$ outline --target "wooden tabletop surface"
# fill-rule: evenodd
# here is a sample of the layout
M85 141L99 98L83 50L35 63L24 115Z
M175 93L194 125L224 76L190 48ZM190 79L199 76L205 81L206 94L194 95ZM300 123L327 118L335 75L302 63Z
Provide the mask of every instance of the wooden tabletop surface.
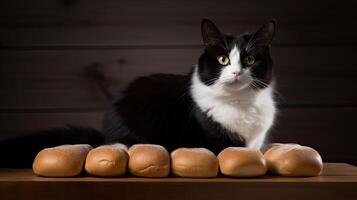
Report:
M357 182L357 167L344 163L325 163L322 175L315 177L287 177L268 175L262 177L254 178L231 178L227 177L207 178L181 178L177 177L161 178L151 178L129 177L121 177L107 178L93 177L84 175L79 177L65 178L57 178L39 177L34 175L31 169L0 169L0 182L18 182L22 181L39 182L168 182L166 183L173 182Z
M233 197L249 197L249 199L268 199L272 198L307 199L341 199L357 199L357 167L343 163L325 163L322 175L317 177L284 177L268 175L258 178L235 178L221 177L205 179L169 177L170 178L151 178L129 177L107 178L91 177L84 175L80 177L66 178L54 178L38 177L33 174L31 169L0 169L0 199L76 199L74 197L90 199L97 199L101 197L108 199L168 199L172 200L177 199L230 199Z

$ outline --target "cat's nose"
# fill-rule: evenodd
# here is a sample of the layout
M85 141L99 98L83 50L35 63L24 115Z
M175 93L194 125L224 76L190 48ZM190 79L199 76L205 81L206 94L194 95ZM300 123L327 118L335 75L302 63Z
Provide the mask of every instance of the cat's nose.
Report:
M239 80L241 76L239 76L243 73L239 70L235 71L232 72L236 80Z
M236 76L238 76L242 74L242 72L238 70L236 71L231 72Z

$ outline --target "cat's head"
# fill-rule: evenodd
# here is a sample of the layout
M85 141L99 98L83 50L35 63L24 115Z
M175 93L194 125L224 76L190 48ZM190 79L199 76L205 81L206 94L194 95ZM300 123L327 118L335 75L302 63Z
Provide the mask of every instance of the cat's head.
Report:
M264 24L255 33L247 33L237 36L222 33L212 21L204 19L201 26L203 40L205 47L204 52L201 56L197 68L198 76L201 82L207 86L229 91L239 91L245 89L250 89L255 90L264 88L270 85L272 81L272 61L269 50L275 31L275 22L272 20Z

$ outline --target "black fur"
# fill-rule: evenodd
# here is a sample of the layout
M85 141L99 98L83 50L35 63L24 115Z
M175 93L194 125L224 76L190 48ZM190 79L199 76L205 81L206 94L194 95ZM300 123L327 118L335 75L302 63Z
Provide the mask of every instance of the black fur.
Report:
M217 153L224 148L228 146L245 146L244 140L238 135L230 132L219 125L202 113L192 99L189 92L190 80L190 75L179 75L158 74L146 77L142 77L136 80L123 92L123 96L110 107L104 121L106 141L110 143L118 142L131 145L138 143L144 143L159 144L164 146L170 151L180 147L205 147ZM111 113L114 109L115 113Z

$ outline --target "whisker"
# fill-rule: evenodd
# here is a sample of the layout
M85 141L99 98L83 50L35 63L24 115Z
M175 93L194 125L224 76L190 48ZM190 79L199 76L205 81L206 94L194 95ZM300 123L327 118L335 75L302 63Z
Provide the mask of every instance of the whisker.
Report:
M272 88L269 84L265 83L263 80L250 76L251 80L252 78L253 83L254 81L257 82L262 85L267 87Z

